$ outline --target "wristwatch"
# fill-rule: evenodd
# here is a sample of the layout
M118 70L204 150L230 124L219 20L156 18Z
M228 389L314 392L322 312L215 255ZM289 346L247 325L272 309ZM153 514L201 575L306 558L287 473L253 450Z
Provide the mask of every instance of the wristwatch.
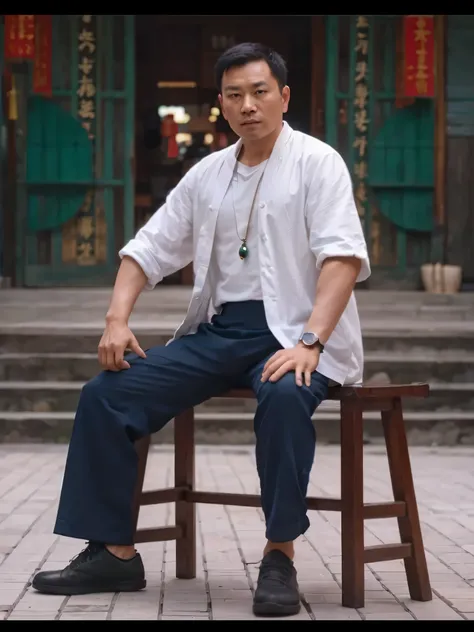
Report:
M299 339L305 346L310 347L318 346L321 353L324 351L324 345L320 341L318 335L313 332L307 331L309 332L303 332Z

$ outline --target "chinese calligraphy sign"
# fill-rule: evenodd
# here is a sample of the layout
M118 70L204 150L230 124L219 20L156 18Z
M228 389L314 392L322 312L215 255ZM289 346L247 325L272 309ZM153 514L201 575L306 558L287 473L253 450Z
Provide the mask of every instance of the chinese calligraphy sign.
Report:
M5 15L5 36L4 54L6 60L33 60L35 56L35 15Z
M367 159L368 137L368 128L369 124L368 109L369 85L368 81L369 33L369 24L366 16L357 16L356 20L355 73L354 112L355 138L353 144L355 151L354 173L355 187L355 198L360 218L365 218L368 201L367 190L368 163Z
M36 15L35 46L35 55L33 67L33 92L48 97L52 96L52 15Z
M90 141L94 143L95 135L96 109L96 85L95 81L96 49L95 16L82 14L78 31L78 63L79 77L77 89L78 103L78 117L88 134ZM96 262L95 251L95 191L88 190L84 203L78 214L77 221L77 263L84 265L91 265Z
M434 71L434 17L426 15L411 15L404 17L404 48L405 58L404 81L404 97L434 97L435 88Z
M78 36L79 68L79 82L77 93L79 99L78 114L83 126L89 133L89 138L94 138L93 125L95 118L95 95L96 91L95 84L95 56L96 46L95 33L93 28L94 24L94 16L84 14L81 18L81 25Z

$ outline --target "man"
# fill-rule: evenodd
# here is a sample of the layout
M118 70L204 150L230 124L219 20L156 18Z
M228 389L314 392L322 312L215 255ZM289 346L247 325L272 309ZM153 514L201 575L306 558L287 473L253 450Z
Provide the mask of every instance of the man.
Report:
M143 563L134 547L131 509L137 466L134 440L159 430L179 412L238 385L254 389L258 404L255 421L257 467L267 531L253 609L259 615L298 613L300 605L294 558L294 541L309 528L305 499L315 448L315 431L310 417L327 395L329 381L341 384L361 382L363 361L360 326L353 292L354 284L370 276L366 246L354 200L350 175L340 155L325 143L292 129L282 120L290 99L286 67L280 56L262 45L241 43L223 54L215 67L223 115L240 138L237 144L205 157L187 173L162 206L120 253L122 258L98 353L104 371L85 385L79 402L67 460L55 533L89 541L89 545L65 570L37 573L32 586L41 591L62 594L135 590L145 587ZM195 282L187 315L169 344L143 351L127 324L138 295L191 262L194 266ZM134 353L123 357L127 347Z

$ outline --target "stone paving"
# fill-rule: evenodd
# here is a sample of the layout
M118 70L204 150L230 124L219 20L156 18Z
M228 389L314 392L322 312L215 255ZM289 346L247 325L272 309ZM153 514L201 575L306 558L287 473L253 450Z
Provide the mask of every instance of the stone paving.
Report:
M69 597L42 595L31 589L30 580L37 570L61 567L83 548L84 542L55 536L52 531L66 452L66 446L38 445L2 445L0 449L0 612L3 619L14 620L132 620L145 619L252 620L251 600L263 544L263 521L260 509L198 505L198 574L195 580L176 580L174 542L139 545L147 572L148 586L143 592L128 594L105 594ZM384 562L366 566L366 603L364 608L353 610L341 606L340 518L338 514L311 511L311 528L296 544L296 558L303 608L292 620L456 620L474 620L474 448L427 448L413 447L411 455L434 598L432 602L422 603L410 600L402 561ZM197 488L220 491L258 493L252 447L202 447L197 450ZM310 494L337 496L339 492L339 450L334 446L318 448L311 480ZM387 461L383 448L367 446L365 452L365 501L391 500ZM173 449L165 446L154 446L150 455L145 488L171 486L173 471ZM366 545L398 541L396 520L366 522ZM174 512L172 505L142 508L139 526L173 524Z

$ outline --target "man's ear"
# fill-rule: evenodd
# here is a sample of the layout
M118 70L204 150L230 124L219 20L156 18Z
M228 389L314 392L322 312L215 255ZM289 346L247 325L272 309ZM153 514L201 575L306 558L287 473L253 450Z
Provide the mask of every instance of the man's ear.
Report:
M288 86L284 86L282 90L283 114L284 113L288 112L288 107L290 99L290 89Z
M227 120L227 119L223 102L223 99L221 94L219 94L218 97L219 102L222 115L225 120Z

